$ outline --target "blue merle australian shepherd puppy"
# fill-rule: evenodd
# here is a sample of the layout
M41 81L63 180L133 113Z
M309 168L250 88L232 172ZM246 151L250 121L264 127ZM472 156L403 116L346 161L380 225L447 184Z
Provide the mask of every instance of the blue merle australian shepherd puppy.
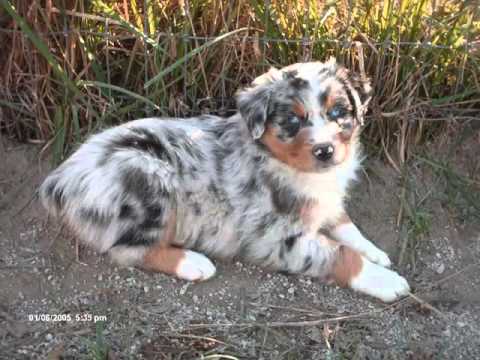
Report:
M250 88L240 91L237 96L238 113L229 118L202 116L188 119L150 118L133 121L93 135L68 159L47 177L40 189L41 200L49 211L63 220L81 240L101 253L107 253L117 263L170 274L191 281L206 280L215 274L215 266L209 258L229 258L237 256L273 270L316 277L390 302L409 293L407 280L387 268L391 265L388 255L364 237L346 213L344 203L348 188L359 166L359 131L371 94L369 82L330 60L326 63L316 62L296 64L279 70L273 69L256 79Z

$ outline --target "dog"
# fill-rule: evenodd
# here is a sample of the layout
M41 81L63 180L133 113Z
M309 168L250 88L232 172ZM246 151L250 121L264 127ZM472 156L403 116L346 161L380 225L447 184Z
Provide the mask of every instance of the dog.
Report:
M276 271L310 276L390 302L410 293L406 279L388 268L391 263L389 256L364 237L346 213L344 203L348 188L360 166L359 132L372 91L369 81L331 60L326 62L301 63L271 70L254 80L250 87L236 93L238 112L229 118L206 115L187 119L149 118L132 121L106 130L92 136L60 166L49 175L39 189L40 199L49 212L62 219L80 239L101 253L107 253L118 264L166 273L191 281L205 280L215 275L216 267L204 254L219 258L238 257Z

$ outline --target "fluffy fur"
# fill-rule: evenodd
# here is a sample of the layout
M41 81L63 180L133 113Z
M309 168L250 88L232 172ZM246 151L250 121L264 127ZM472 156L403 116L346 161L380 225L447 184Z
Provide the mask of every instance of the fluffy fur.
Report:
M388 301L408 293L408 284L399 275L382 267L390 264L388 256L363 237L345 213L344 202L348 187L360 163L358 133L371 93L369 82L331 61L291 65L281 70L273 69L255 80L252 87L239 92L237 98L239 112L230 118L203 116L187 119L143 119L129 122L94 135L46 179L40 190L41 199L46 209L65 220L82 240L102 253L107 253L118 263L173 274L188 280L204 280L215 273L215 266L201 252L216 257L242 256L246 260L283 272L304 274L334 281ZM368 291L376 267L380 268L385 291Z

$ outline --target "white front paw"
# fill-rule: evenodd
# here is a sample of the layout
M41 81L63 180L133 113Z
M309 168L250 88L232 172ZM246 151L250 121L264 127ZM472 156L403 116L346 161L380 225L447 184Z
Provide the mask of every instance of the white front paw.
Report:
M375 246L372 242L365 238L353 223L338 225L333 231L333 236L343 244L362 253L366 258L375 263L382 266L387 267L391 267L391 262L387 254Z
M372 246L368 250L364 252L365 257L371 261L381 266L386 267L390 267L391 265L391 261L386 253L378 248L372 244Z
M359 274L350 280L350 287L353 289L380 299L385 302L390 302L398 299L406 295L411 291L407 281L401 276L395 272L373 263L363 258L363 266Z
M175 273L179 278L191 281L201 281L206 280L214 275L216 271L216 269L212 262L204 255L190 250L186 250L184 256L177 265Z

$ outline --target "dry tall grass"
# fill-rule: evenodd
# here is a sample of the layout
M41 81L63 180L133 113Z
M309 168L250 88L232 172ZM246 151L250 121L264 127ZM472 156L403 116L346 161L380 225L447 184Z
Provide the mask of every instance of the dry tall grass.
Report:
M365 72L372 78L376 93L365 135L396 164L407 159L412 144L421 142L446 128L447 120L462 121L477 117L480 109L480 22L478 1L456 0L421 1L407 0L343 0L339 1L239 0L226 2L221 0L92 0L33 0L1 0L0 39L3 48L0 54L0 130L4 134L28 141L43 141L52 146L58 160L71 145L95 128L146 115L188 115L204 111L228 112L234 106L230 99L235 90L272 65L282 65L305 60L321 60L334 56L351 68Z

